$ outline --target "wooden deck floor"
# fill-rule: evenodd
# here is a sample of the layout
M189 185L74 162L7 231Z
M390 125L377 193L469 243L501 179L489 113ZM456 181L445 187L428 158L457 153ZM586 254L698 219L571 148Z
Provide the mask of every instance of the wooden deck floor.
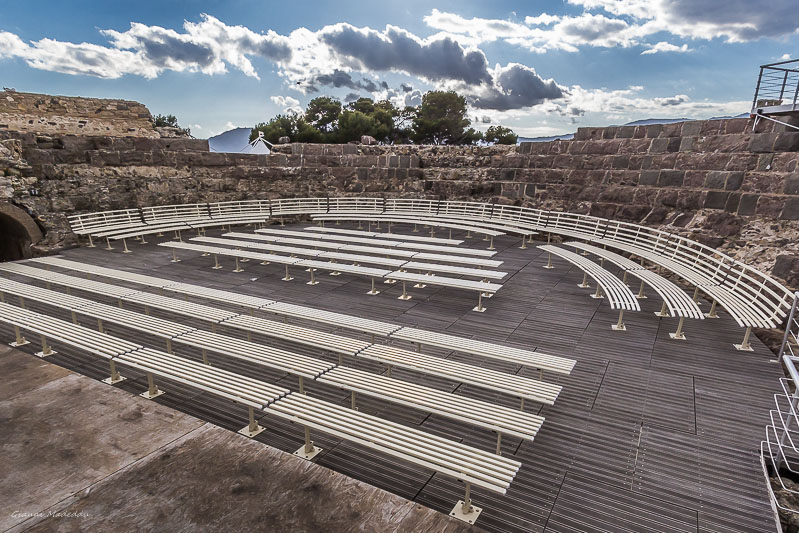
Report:
M281 266L244 263L245 272L235 274L229 258L223 270L211 270L212 260L195 253L179 253L182 263L169 263L170 251L156 246L132 244L133 254L83 248L66 251L66 258L374 318L508 344L576 359L578 363L569 378L546 373L544 379L565 386L560 397L552 408L529 403L524 408L547 417L542 430L532 443L504 437L503 453L524 463L505 497L473 489L474 502L485 509L476 525L488 531L526 532L531 531L776 531L759 461L759 446L781 370L770 351L753 337L754 352L737 352L731 344L741 341L743 331L721 310L722 319L686 322L686 341L672 341L667 334L676 329L676 320L655 317L661 303L653 293L642 302L642 313L625 313L626 333L610 330L618 315L578 286L583 274L564 261L553 257L554 270L542 269L547 259L537 248L518 249L519 240L506 236L495 240L504 269L511 273L496 296L486 301L487 313L471 312L477 299L469 292L439 288L410 289L413 300L397 300L402 287L383 285L380 296L366 296L370 281L352 276L319 274L319 286L305 285L307 273L298 271L292 283L281 282ZM461 498L463 485L449 478L317 432L313 438L324 450L317 463L445 513ZM489 450L495 446L494 434L432 415L361 397L359 409ZM246 423L246 408L168 382L158 402L234 431ZM300 447L303 429L266 415L259 423L269 428L256 439L288 452ZM516 406L518 401L484 390L396 369L394 376L461 394ZM94 378L107 377L106 363L61 346L49 360ZM296 389L295 378L209 354L213 364ZM426 347L428 353L521 374L537 374L510 364ZM255 340L333 361L335 355L271 338L254 336ZM347 404L348 394L331 387L315 383L305 386L309 394ZM162 349L162 342L107 324L107 331ZM119 387L138 394L147 388L142 375L131 371ZM377 363L348 361L353 366L380 372ZM33 303L30 308L58 316L64 315L53 308ZM201 354L177 345L179 355L199 358ZM192 321L160 312L161 316L188 323ZM472 238L470 245L484 248L485 243ZM0 326L7 339L12 329ZM225 334L242 335L231 328ZM359 336L343 329L342 335Z

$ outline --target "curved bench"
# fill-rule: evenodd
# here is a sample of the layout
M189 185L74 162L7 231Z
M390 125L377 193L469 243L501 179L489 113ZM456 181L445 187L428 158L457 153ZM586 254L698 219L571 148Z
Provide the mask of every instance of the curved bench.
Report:
M302 229L308 231L322 233L349 235L363 237L371 237L379 239L398 240L419 242L431 244L448 245L458 245L465 242L459 239L449 239L392 233L369 232L369 231L334 228L319 226L307 226Z
M715 318L717 305L721 305L746 332L737 348L751 350L748 341L752 327L778 328L786 317L792 303L792 293L773 278L720 252L676 234L639 225L584 215L489 203L397 198L352 197L340 198L289 198L235 202L229 209L256 209L282 221L284 216L341 215L366 215L379 216L386 213L407 218L412 223L423 217L445 217L458 219L462 225L478 222L547 233L549 239L553 235L575 238L631 254L674 273L712 300L708 318ZM69 222L76 234L83 235L140 224L141 210L120 210L69 216ZM212 211L216 204L208 204Z
M600 257L600 267L605 259L620 267L623 272L622 282L626 281L627 275L631 274L641 280L641 285L636 298L645 298L644 291L644 284L649 285L663 300L662 309L654 314L661 317L675 316L680 318L676 332L670 334L671 338L681 340L686 338L683 331L684 318L705 319L704 315L696 302L683 290L676 284L654 272L648 270L643 266L623 256L609 250L583 243L571 241L563 244L589 252Z
M614 275L589 259L573 252L551 245L540 245L538 248L561 257L584 271L583 282L577 286L585 288L590 287L587 283L587 275L597 282L597 289L592 298L603 298L603 290L612 309L620 311L617 323L612 326L612 330L625 331L626 327L623 321L623 314L625 310L632 311L640 311L640 305L629 287Z

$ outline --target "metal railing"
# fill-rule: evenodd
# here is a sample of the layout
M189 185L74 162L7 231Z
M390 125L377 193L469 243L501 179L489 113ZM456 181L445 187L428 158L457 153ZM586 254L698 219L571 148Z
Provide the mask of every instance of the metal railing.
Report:
M779 358L785 366L788 376L780 379L782 391L774 395L775 409L770 410L770 423L766 428L766 440L761 442L761 459L771 500L775 508L787 513L799 514L799 509L786 504L787 498L779 499L777 493L788 495L799 495L793 484L786 485L785 480L788 476L794 477L799 476L799 368L799 295L796 291L779 354Z
M758 115L794 111L799 110L799 58L760 66L760 71L751 110L751 115Z

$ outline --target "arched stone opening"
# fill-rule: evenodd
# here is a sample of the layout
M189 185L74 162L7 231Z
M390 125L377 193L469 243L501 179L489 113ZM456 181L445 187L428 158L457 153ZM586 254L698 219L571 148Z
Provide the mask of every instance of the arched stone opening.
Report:
M41 231L33 219L22 209L6 202L0 202L0 262L17 260L32 257L31 245L40 241L43 236Z

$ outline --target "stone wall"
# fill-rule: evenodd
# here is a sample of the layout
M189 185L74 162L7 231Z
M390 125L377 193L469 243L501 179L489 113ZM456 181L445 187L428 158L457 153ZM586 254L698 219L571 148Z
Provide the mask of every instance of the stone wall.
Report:
M96 99L46 95L5 90L0 93L0 130L55 134L155 137L159 136L153 127L149 110L143 105L137 102L113 99Z
M0 142L18 154L13 165L3 169L0 153L0 195L35 214L48 231L41 249L73 244L65 218L68 214L148 205L298 196L376 195L490 201L583 213L646 224L676 232L718 248L765 271L771 271L796 288L799 284L799 135L771 122L761 122L753 133L751 120L737 119L635 127L581 128L573 141L485 147L327 145L294 144L277 146L271 155L209 153L207 141L182 138L119 137L104 135L48 135L0 130Z

